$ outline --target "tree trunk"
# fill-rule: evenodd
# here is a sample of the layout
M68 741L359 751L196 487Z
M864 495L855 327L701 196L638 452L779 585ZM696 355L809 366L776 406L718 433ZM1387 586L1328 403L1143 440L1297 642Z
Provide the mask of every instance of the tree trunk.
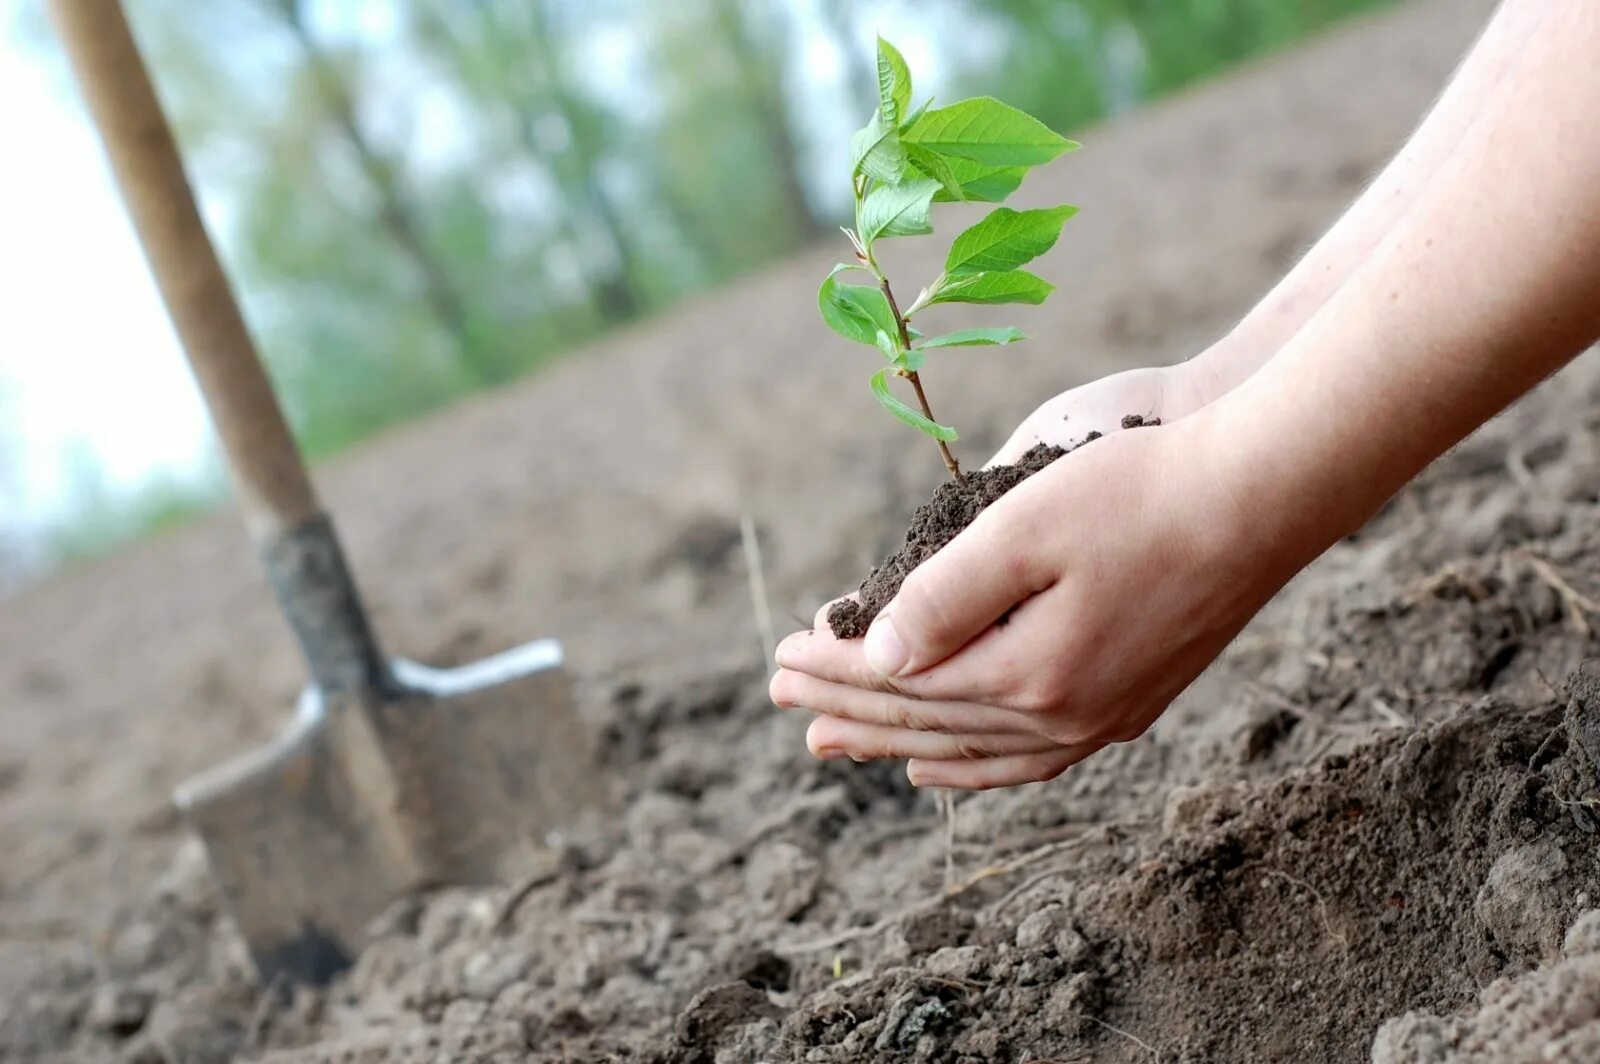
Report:
M361 125L351 92L329 55L309 31L300 0L280 0L275 6L297 43L314 76L319 95L378 200L379 221L416 273L430 311L457 347L459 356L477 384L491 383L497 376L493 367L483 365L483 355L464 299L455 287L447 267L425 240L415 209L400 183L398 164L375 147Z
M791 216L795 233L799 240L813 240L829 228L828 223L817 214L808 197L801 171L801 154L792 117L783 97L782 63L779 57L760 47L738 0L712 0L714 14L735 63L743 94L753 109L775 171L781 192Z

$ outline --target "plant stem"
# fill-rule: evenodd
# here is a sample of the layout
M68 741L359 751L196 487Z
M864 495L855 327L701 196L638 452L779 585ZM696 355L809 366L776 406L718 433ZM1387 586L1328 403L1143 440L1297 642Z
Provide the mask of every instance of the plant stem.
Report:
M911 349L908 323L899 308L887 277L879 273L881 289L893 314L899 330L899 338L902 349L907 351ZM936 421L917 372L909 369L903 374L913 387L923 415L930 421ZM943 462L953 478L959 480L962 474L958 462L944 440L935 439Z
M935 420L917 372L911 371L906 375L914 390L924 415L931 421ZM945 465L954 479L960 479L962 474L956 459L944 441L936 439L935 441Z

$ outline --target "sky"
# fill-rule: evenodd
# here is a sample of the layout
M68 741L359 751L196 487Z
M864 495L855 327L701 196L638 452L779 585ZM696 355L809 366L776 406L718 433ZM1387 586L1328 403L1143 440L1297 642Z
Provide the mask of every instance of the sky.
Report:
M8 144L9 162L0 165L0 397L0 526L40 527L71 511L75 492L96 467L110 490L129 490L159 474L192 481L209 475L209 433L198 395L111 180L107 165L60 61L17 33L17 0L0 5L0 143Z

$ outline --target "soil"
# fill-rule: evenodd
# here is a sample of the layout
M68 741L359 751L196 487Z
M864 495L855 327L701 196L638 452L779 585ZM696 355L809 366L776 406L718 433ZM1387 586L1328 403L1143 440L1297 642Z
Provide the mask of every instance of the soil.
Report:
M324 991L256 986L203 862L165 797L178 779L267 738L286 721L302 675L235 520L228 514L67 573L0 606L0 1060L299 1061L981 1062L1273 1060L1540 1061L1600 1058L1600 713L1591 670L1600 601L1600 362L1593 352L1436 464L1367 526L1296 579L1143 739L1110 748L1048 785L958 798L952 832L896 765L816 762L804 752L802 719L773 709L737 531L745 514L759 527L773 610L798 626L895 542L895 521L943 475L936 461L908 470L901 427L880 422L835 362L803 293L833 258L822 248L537 377L366 446L319 473L389 645L427 661L461 662L551 631L564 638L618 813L572 826L549 861L503 887L441 890L396 901L353 970ZM932 369L994 442L1042 397L1085 376L1184 356L1228 326L1405 133L1483 19L1488 4L1442 0L1409 5L1132 119L1084 134L1091 150L1032 193L1094 205L1047 271L1080 280L1033 328L1074 353L1069 372L1041 357L1001 376L957 358ZM754 312L773 343L750 347L726 323Z
M861 584L855 597L841 599L830 608L827 620L834 635L842 640L863 637L870 623L898 592L906 576L972 523L983 510L1023 481L1069 452L1061 447L1039 444L1027 451L1019 461L968 472L940 484L930 499L915 510L901 547L875 568Z
M1104 436L1093 430L1067 448L1043 444L1032 446L1017 463L997 465L963 473L957 478L941 483L928 501L915 509L900 548L872 570L853 596L833 602L826 619L833 634L842 640L863 637L874 618L889 604L911 572L967 528L979 514L1027 478L1039 472L1064 455ZM1160 426L1161 418L1132 414L1120 418L1121 429Z

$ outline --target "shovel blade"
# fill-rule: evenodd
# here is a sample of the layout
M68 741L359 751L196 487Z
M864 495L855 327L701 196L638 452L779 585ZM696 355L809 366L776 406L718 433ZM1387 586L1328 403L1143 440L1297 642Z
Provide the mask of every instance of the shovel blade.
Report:
M296 721L273 743L180 786L174 799L203 841L225 902L263 978L322 983L350 964L363 947L369 922L398 896L425 886L498 882L550 843L552 833L587 809L605 804L605 784L594 770L591 740L573 705L558 643L542 640L463 668L436 670L402 660L392 663L400 694L380 700L326 699L314 687L303 693Z

